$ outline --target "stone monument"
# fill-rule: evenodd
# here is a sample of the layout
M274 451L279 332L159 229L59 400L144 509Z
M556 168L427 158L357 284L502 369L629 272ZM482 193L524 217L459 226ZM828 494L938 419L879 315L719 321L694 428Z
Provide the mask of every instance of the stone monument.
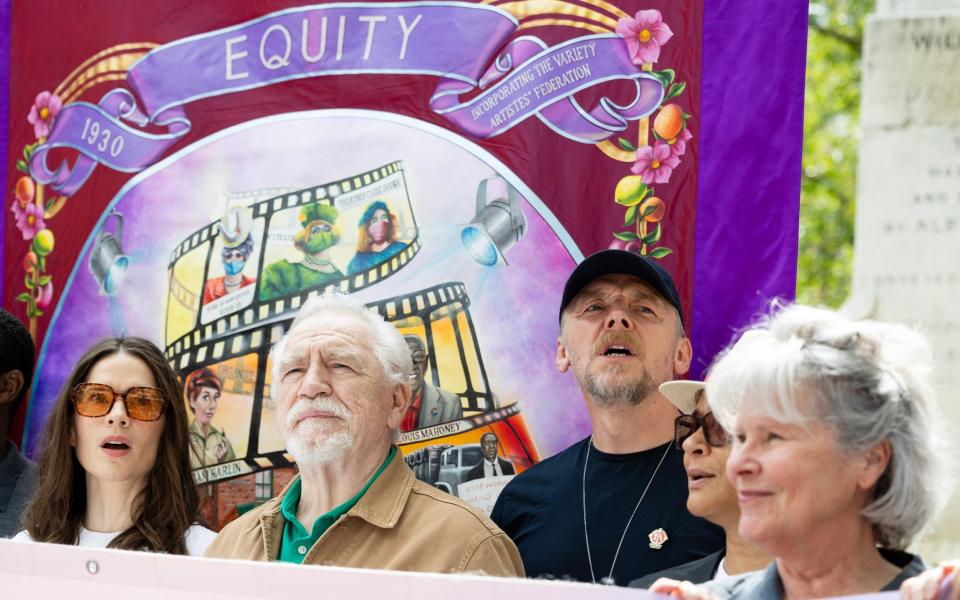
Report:
M876 13L868 17L864 36L860 158L859 162L852 294L845 306L852 314L916 325L930 335L937 361L937 381L948 434L960 441L960 316L960 0L878 0ZM956 490L945 514L928 538L916 548L929 563L948 557L960 557L960 489ZM956 441L948 457L960 482L960 442Z

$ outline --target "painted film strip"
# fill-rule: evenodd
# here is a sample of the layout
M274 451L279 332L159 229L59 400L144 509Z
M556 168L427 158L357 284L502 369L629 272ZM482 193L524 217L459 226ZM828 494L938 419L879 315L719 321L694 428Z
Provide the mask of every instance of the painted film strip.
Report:
M172 251L168 268L168 292L165 336L169 359L209 342L294 313L310 295L330 289L349 294L376 284L405 267L421 249L419 231L408 191L403 161L396 161L363 173L229 209L224 217L192 233Z
M271 379L268 357L270 348L280 340L296 316L290 312L280 319L268 320L250 327L225 332L223 336L198 337L195 343L167 348L171 363L184 383L184 399L191 412L191 458L196 483L210 483L280 466L292 466L292 458L284 450L276 431L274 411L269 402ZM495 394L490 390L475 327L469 311L470 301L463 282L448 282L407 294L369 303L367 308L377 312L400 331L410 347L418 380L416 387L425 398L432 397L437 405L448 403L442 414L425 412L413 428L400 434L399 444L417 444L471 431L515 416L519 411L517 404L500 408ZM218 400L211 409L202 398L215 396ZM422 350L419 368L416 349ZM312 290L307 296L319 294L322 290Z

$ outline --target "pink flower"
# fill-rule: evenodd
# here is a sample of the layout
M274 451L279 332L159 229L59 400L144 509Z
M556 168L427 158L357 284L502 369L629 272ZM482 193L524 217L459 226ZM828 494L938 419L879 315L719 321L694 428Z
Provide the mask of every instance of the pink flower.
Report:
M28 122L34 126L35 137L39 138L48 136L54 119L62 107L62 102L60 98L48 91L44 91L38 94L27 118Z
M29 240L33 239L37 232L45 228L42 209L35 204L29 203L25 206L21 208L18 201L15 199L11 206L11 211L15 214L16 225L20 230L24 240Z
M40 309L45 309L50 305L53 295L53 289L52 280L46 284L38 288L37 295L37 307Z
M656 142L653 147L645 146L637 150L637 160L631 168L631 172L641 176L642 183L667 183L674 168L680 164L680 159L672 154L670 146L665 142Z
M616 32L625 38L632 61L638 65L658 62L660 49L673 35L673 31L662 21L662 16L659 10L652 9L638 11L634 18L626 17L619 19L616 28Z
M685 126L676 137L667 141L667 142L671 149L672 155L676 157L682 156L685 152L687 143L693 136Z

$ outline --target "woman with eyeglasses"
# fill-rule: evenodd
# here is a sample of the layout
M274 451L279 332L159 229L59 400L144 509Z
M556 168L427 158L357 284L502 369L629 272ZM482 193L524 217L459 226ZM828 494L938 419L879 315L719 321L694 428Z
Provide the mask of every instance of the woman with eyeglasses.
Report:
M725 548L695 561L644 576L630 583L631 587L648 588L661 577L698 583L760 569L769 564L772 558L766 551L744 540L737 531L740 514L736 491L726 478L725 469L731 447L729 437L713 416L705 395L703 382L678 380L661 384L658 389L683 413L675 419L675 443L684 453L683 459L688 481L687 508L691 514L705 519L723 528L725 533Z
M762 571L698 585L660 580L651 590L685 598L804 599L894 591L926 567L920 558L905 551L930 525L949 497L950 489L941 420L932 388L932 354L924 337L905 326L848 318L829 310L795 306L782 309L749 332L711 368L706 390L715 415L735 439L725 471L737 491L741 515L738 529L742 538L769 551L776 559Z
M200 556L216 534L195 523L198 505L196 489L190 473L187 421L183 402L178 402L178 381L159 349L145 338L107 338L86 351L72 372L48 417L37 489L21 520L26 529L13 539L18 540L149 551Z

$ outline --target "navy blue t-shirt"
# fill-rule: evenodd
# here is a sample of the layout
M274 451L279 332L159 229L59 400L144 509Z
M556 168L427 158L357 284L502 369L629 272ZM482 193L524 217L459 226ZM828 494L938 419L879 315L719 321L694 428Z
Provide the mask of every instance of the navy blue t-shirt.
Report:
M608 454L591 447L586 476L586 514L594 572L597 582L608 576L617 546L631 513L665 451L666 456L627 532L613 574L614 583L624 586L643 575L692 561L722 549L724 545L723 529L689 513L686 508L687 482L680 451L671 444L640 452L627 454ZM588 438L516 476L502 491L490 517L518 546L528 578L548 576L591 582L591 576L585 542L582 485ZM659 549L651 548L649 534L662 527L669 539Z

